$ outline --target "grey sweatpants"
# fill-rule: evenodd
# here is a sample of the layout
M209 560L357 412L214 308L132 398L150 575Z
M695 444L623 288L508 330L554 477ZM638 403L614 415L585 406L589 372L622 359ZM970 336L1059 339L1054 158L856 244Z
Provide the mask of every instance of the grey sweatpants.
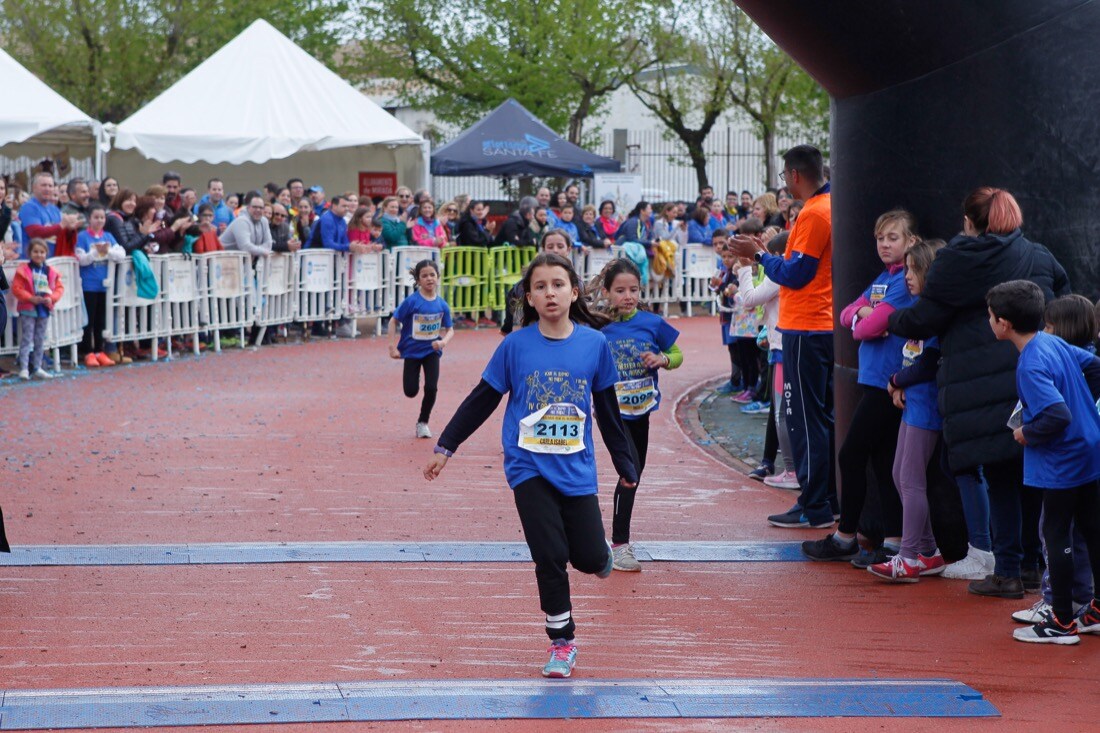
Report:
M42 359L49 317L37 317L33 314L19 313L19 341L18 364L20 370L27 370L34 372L42 367ZM29 363L32 351L33 346L33 360Z

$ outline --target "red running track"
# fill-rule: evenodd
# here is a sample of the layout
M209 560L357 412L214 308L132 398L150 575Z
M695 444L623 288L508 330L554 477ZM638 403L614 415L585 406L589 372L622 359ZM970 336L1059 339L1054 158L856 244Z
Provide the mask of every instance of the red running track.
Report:
M228 353L34 384L4 386L1 428L7 447L2 501L11 541L20 544L128 544L255 541L522 540L500 466L499 415L468 442L431 486L419 476L432 442L412 439L417 404L400 394L401 368L378 338ZM531 567L521 564L310 564L179 567L0 568L0 688L218 684L376 679L528 678L537 675L545 644ZM1009 615L1020 603L968 597L962 582L931 579L910 587L889 587L846 565L796 563L662 564L604 581L574 575L580 677L947 677L981 690L1005 715L1001 721L898 719L861 722L847 720L584 721L584 730L848 730L873 726L905 731L1012 729L1087 730L1100 718L1100 704L1088 684L1100 674L1099 639L1086 637L1076 648L1037 648L1012 641ZM760 486L706 454L680 429L671 407L696 385L722 376L728 363L712 318L679 319L686 365L662 378L666 406L653 420L653 442L634 521L636 540L797 540L820 534L769 528L762 517L788 507L792 494ZM481 331L459 333L442 362L443 385L432 426L438 432L473 385L499 336ZM392 730L561 730L561 721L451 722L372 725ZM614 479L607 459L600 462L605 518ZM271 730L317 730L319 726L289 726Z

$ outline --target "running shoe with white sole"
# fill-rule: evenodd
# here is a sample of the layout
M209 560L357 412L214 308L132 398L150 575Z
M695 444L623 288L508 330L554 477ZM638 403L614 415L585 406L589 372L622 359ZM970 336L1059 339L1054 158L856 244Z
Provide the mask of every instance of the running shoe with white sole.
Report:
M1051 613L1034 625L1022 628L1017 628L1013 633L1013 637L1017 640L1030 643L1042 643L1062 645L1073 645L1079 643L1078 626L1075 620L1071 620L1068 625L1062 625Z
M548 650L550 658L541 670L544 677L557 679L570 677L572 671L575 666L577 651L576 645L573 640L557 639L552 642Z
M765 477L763 481L766 485L777 488L796 490L800 488L796 474L791 471L784 471L784 472L770 476Z
M1078 627L1080 633L1100 634L1100 608L1095 599L1086 606L1081 609L1076 618Z
M416 423L415 433L417 438L431 438L432 434L428 424L423 422Z
M614 570L626 572L640 572L642 569L640 564L636 558L631 544L627 543L612 548L613 560L612 566Z
M915 583L919 581L921 569L919 563L910 564L899 554L894 556L884 563L872 565L867 568L870 573L883 579L898 583Z
M1012 613L1011 616L1013 620L1019 623L1032 625L1041 622L1044 617L1052 612L1052 606L1042 599L1038 599L1031 607Z
M956 562L949 564L942 573L942 577L951 579L980 580L993 573L993 557L991 552L979 550L970 545L967 556Z

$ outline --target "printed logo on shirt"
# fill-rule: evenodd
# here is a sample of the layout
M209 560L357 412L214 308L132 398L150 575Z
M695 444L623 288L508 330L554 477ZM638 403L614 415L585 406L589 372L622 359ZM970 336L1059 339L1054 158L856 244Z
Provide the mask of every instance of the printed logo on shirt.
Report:
M643 352L652 350L646 344L635 339L628 338L616 340L611 343L613 355L619 375L624 378L640 378L647 375L648 371L640 357Z
M915 340L911 339L906 341L903 347L902 352L903 361L901 366L906 367L910 367L923 352L924 344L923 340Z
M563 370L535 370L526 377L527 397L526 410L535 412L549 405L560 403L587 404L586 396L588 383L586 378L573 376L570 372Z
M886 283L878 283L872 285L870 289L870 300L873 305L885 299L888 287Z
M49 286L47 273L43 271L32 271L32 282L35 294L40 296L45 295L49 295L53 292Z
M415 340L426 341L432 341L439 337L441 332L443 313L431 313L429 314L413 314L412 321L412 337Z

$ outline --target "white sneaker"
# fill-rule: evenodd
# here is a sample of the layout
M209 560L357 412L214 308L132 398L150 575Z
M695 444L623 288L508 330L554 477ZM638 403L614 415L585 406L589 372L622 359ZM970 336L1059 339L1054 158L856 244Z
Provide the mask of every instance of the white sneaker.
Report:
M354 338L355 334L351 325L352 324L344 324L336 327L335 334L338 338Z
M992 554L970 546L966 557L956 562L949 564L942 573L942 577L952 579L981 580L992 573ZM988 565L984 555L988 555L990 559Z
M1029 608L1018 611L1011 614L1013 620L1019 623L1032 625L1041 622L1051 611L1052 607L1041 598Z
M30 375L28 369L23 369L18 372L18 377L23 380L30 380Z
M763 484L776 488L791 489L800 489L796 473L789 471L784 472L763 478Z
M629 572L640 572L642 569L640 564L636 558L631 544L627 543L612 548L613 563L612 566L614 570Z
M40 379L50 379L54 378L54 375L40 368L33 373L33 377Z
M416 425L416 430L415 430L417 438L431 438L432 434L430 429L427 423L419 422Z

